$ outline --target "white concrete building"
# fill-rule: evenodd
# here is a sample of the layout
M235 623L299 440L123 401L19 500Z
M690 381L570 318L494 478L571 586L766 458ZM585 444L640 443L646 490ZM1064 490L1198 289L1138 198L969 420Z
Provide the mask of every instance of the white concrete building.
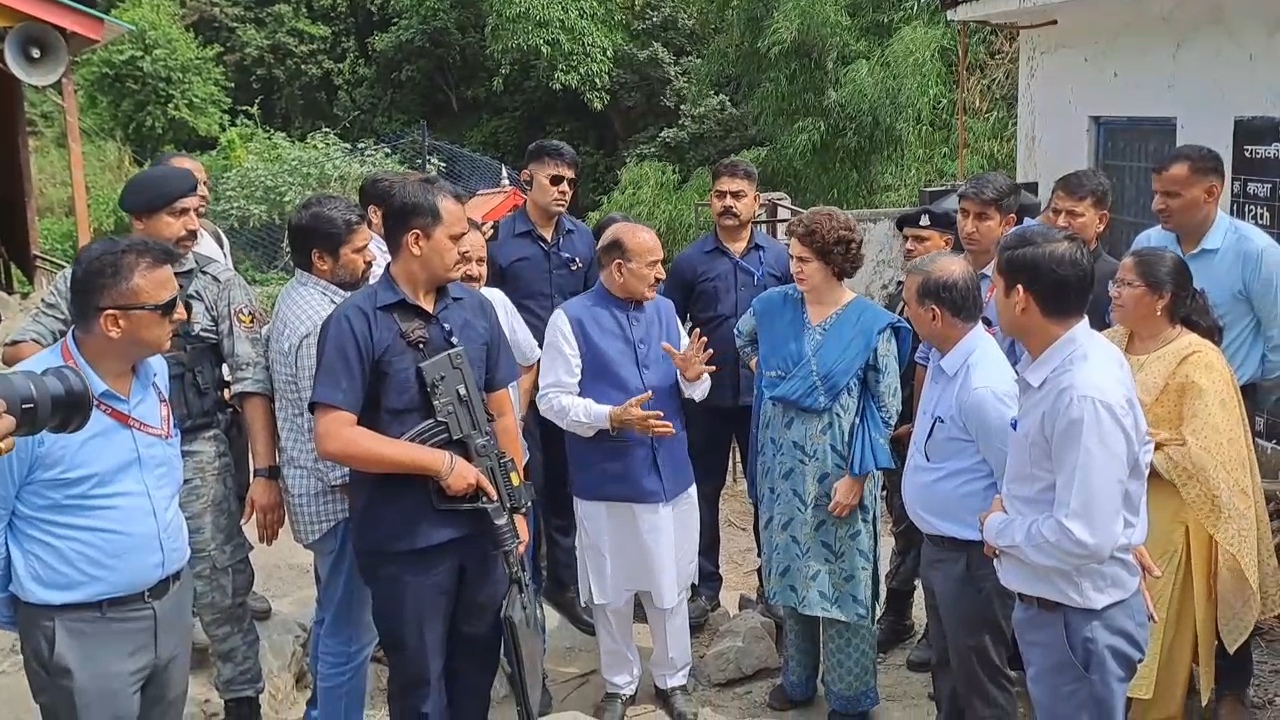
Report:
M1053 24L1021 31L1017 171L1019 180L1038 180L1045 194L1054 179L1071 170L1095 166L1109 173L1117 188L1109 248L1126 247L1135 234L1155 222L1149 210L1151 161L1179 144L1198 143L1218 150L1229 165L1244 149L1232 145L1237 116L1280 116L1280 0L940 0L950 19L1027 26ZM1274 217L1273 229L1280 226L1280 204L1269 208L1244 208L1259 218ZM1231 205L1228 187L1224 206Z

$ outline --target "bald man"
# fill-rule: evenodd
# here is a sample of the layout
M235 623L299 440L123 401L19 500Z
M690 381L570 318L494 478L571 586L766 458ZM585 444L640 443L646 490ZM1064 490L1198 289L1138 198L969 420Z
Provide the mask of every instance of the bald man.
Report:
M902 499L910 519L924 535L919 563L933 658L931 669L937 718L1017 717L1014 678L1009 666L1014 596L998 580L992 559L985 555L977 516L989 509L1002 483L1018 395L1016 376L996 340L981 322L983 303L978 274L963 257L937 252L908 263L904 288L905 314L923 341L932 345L927 373L919 391L919 406L902 476Z
M582 597L593 609L605 692L593 716L601 720L621 720L635 698L641 674L640 657L632 636L633 601L638 593L649 621L654 647L650 668L659 702L673 720L693 720L699 713L686 685L692 663L688 595L696 577L699 536L699 509L682 412L682 400L703 401L710 387L710 353L697 330L688 338L670 300L657 294L664 277L662 245L652 229L622 221L605 231L596 253L600 280L592 289L565 302L550 315L545 338L537 403L543 418L565 430L569 483L577 519L577 560Z

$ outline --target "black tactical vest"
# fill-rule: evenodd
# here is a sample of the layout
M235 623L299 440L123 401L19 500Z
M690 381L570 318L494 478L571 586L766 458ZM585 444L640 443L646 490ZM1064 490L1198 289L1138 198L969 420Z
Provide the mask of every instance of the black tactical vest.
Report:
M183 323L173 335L171 350L164 355L169 367L171 401L176 425L183 432L192 432L223 427L231 408L224 395L229 386L223 373L224 359L219 345L194 337L188 323ZM190 309L187 299L187 293L197 274L213 261L193 252L196 267L175 274L178 280L182 301Z

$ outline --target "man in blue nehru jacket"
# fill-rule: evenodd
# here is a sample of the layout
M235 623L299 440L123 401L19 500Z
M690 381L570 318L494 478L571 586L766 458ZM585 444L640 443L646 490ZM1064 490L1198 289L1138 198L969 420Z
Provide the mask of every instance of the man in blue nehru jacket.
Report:
M600 720L621 720L635 699L641 674L640 657L632 636L634 598L639 595L649 621L654 647L650 666L658 702L673 720L693 720L699 712L686 686L692 663L688 595L697 573L700 514L681 407L682 397L701 402L710 390L710 352L697 330L688 338L670 300L657 294L664 277L662 244L651 229L626 221L609 228L596 251L600 280L592 289L563 303L550 316L545 335L538 404L543 418L565 430L569 484L577 519L576 552L581 596L593 609L605 692L593 716Z

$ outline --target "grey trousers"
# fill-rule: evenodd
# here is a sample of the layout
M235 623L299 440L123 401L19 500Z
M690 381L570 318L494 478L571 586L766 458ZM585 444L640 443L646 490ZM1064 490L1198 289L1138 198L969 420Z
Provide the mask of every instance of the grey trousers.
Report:
M921 575L930 640L934 655L931 672L938 720L1007 720L1018 716L1014 676L1007 663L1011 648L1011 628L1015 596L1000 584L992 561L984 555L982 543L925 534L921 552Z
M190 673L193 585L185 575L157 602L138 601L116 605L54 607L17 603L17 618L22 657L29 687L44 720L181 720L184 714Z

